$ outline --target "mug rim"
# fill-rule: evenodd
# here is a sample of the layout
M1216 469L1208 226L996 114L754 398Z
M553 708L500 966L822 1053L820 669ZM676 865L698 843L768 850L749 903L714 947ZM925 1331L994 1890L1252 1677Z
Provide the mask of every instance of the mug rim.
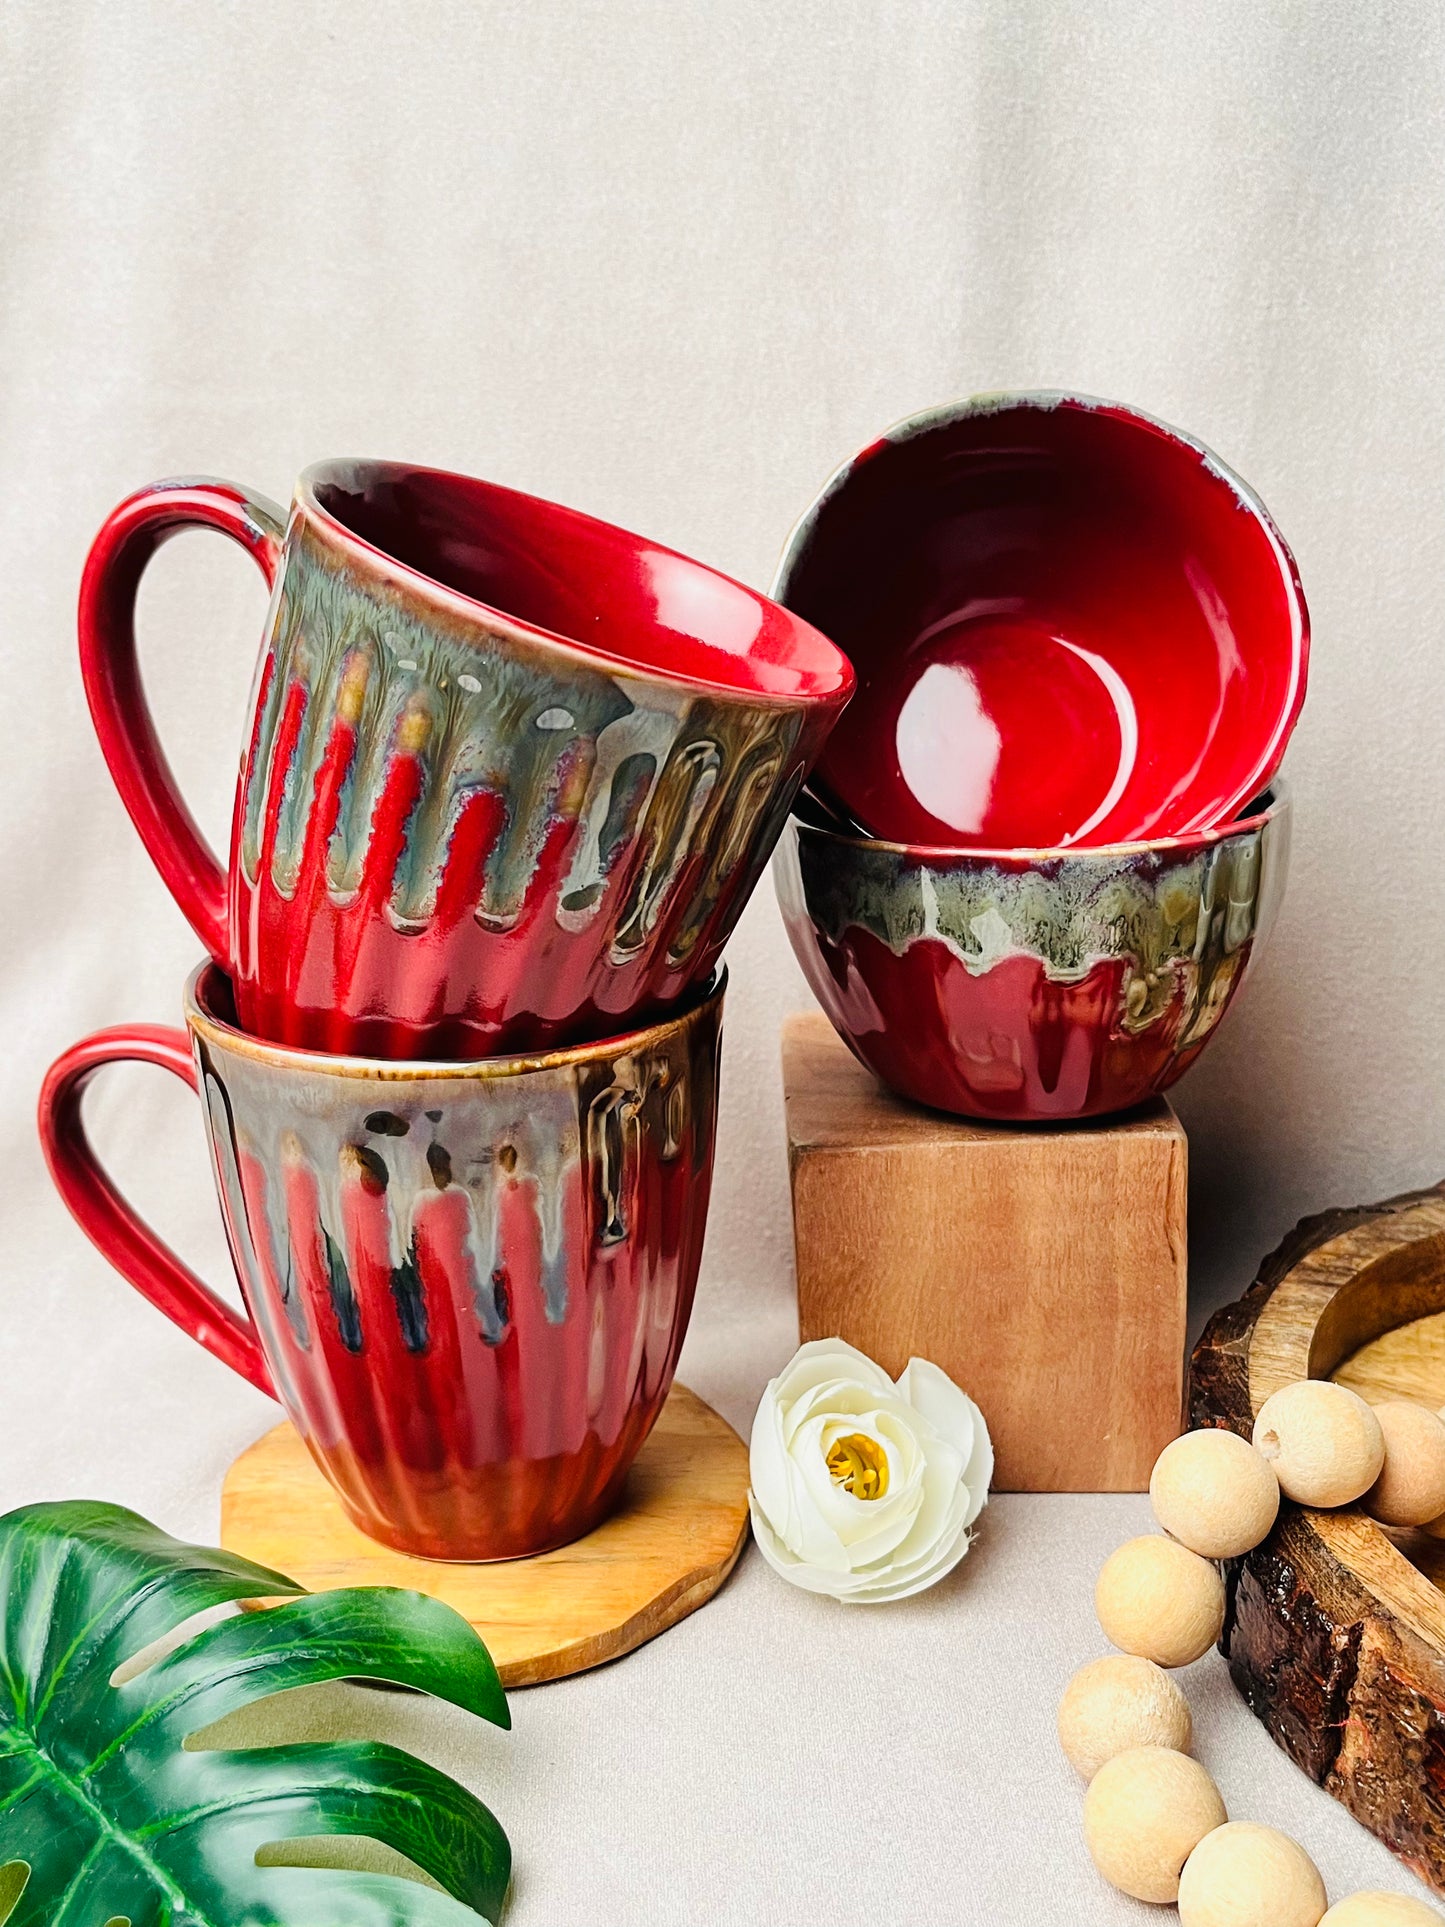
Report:
M184 988L183 1005L188 1032L214 1048L283 1070L302 1070L377 1084L465 1078L499 1080L570 1067L640 1051L720 1009L729 980L726 963L717 964L702 990L679 1011L647 1025L599 1039L544 1051L460 1059L378 1059L351 1053L327 1053L259 1038L214 1013L207 994L211 976L227 979L222 967L208 956L191 971Z
M1057 846L948 846L917 844L867 836L845 826L813 821L794 804L785 827L800 835L805 833L861 850L874 850L940 867L950 863L977 863L1024 867L1089 858L1124 860L1152 854L1169 855L1211 848L1236 835L1254 834L1292 809L1292 787L1286 778L1277 772L1265 789L1253 795L1241 813L1224 823L1173 835L1100 844L1076 844ZM806 788L799 800L813 800Z
M695 688L734 701L788 709L842 707L852 694L857 679L850 658L815 625L768 594L682 552L580 510L482 478L420 464L365 457L332 457L312 462L303 469L295 486L295 503L331 541L435 604L475 622L479 616L513 638L563 652L569 659L642 684ZM809 641L810 652L831 661L831 679L810 668L807 687L787 693L696 674L680 668L657 669L521 618L452 586L400 558L358 533L320 500L316 488L329 480L358 474L381 475L413 474L478 486L516 502L540 505L633 547L656 551L726 584L766 610L775 610Z

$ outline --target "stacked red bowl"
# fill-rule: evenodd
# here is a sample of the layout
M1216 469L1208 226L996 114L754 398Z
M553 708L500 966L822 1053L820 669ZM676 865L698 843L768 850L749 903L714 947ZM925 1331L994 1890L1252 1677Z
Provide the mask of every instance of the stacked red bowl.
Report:
M1256 495L1199 442L1131 409L1069 393L983 396L904 421L836 472L792 534L773 588L776 599L835 638L857 671L857 695L823 753L778 855L777 885L789 936L815 994L853 1052L902 1095L981 1119L1062 1120L1119 1111L1167 1088L1204 1048L1265 938L1284 885L1289 835L1287 793L1276 776L1305 694L1309 619L1291 555Z
M713 1167L723 948L854 679L845 657L807 621L697 562L574 511L471 478L389 463L336 461L306 471L289 513L231 485L186 480L146 489L118 507L91 548L79 601L82 672L103 751L135 826L210 957L185 988L185 1031L137 1025L87 1038L53 1066L42 1096L40 1126L54 1178L77 1218L128 1280L222 1360L279 1399L359 1527L395 1547L435 1559L516 1557L578 1537L606 1515L668 1392L693 1300ZM198 524L224 532L253 555L271 592L225 865L206 845L176 788L139 683L133 615L142 570L162 540ZM200 1095L219 1199L246 1310L240 1315L190 1272L120 1196L86 1138L81 1099L101 1066L130 1057L176 1073Z

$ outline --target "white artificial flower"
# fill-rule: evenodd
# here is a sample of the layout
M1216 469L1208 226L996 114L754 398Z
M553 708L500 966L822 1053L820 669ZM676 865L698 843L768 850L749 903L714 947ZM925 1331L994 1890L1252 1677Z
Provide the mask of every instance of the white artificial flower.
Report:
M921 1592L951 1571L969 1549L971 1527L986 1502L994 1454L982 1413L941 1369L914 1357L895 1383L874 1361L839 1339L805 1343L784 1371L768 1384L757 1410L750 1443L750 1505L754 1534L763 1556L785 1579L800 1587L854 1603L886 1601Z

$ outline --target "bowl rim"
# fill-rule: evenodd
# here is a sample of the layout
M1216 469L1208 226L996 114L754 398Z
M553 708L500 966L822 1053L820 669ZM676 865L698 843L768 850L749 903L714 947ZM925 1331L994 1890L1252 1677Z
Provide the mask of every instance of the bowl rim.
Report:
M842 706L852 695L857 676L848 657L817 627L767 594L694 557L568 505L482 478L424 464L367 457L332 457L309 463L301 472L294 490L296 507L323 532L328 541L422 599L472 623L483 617L487 625L514 641L538 645L573 662L635 683L700 690L730 701L784 709ZM764 689L672 668L655 668L525 620L450 585L361 536L318 498L317 486L360 472L376 475L415 474L478 486L521 503L534 504L633 546L666 555L728 585L764 608L777 608L808 640L809 650L830 665L831 677L810 670L808 687L791 692Z
M841 826L815 822L800 813L796 802L785 826L796 834L806 833L863 850L875 850L940 867L948 863L979 863L1025 867L1083 859L1123 859L1209 848L1235 836L1258 833L1274 820L1291 813L1292 788L1285 776L1276 772L1264 790L1255 793L1241 814L1220 825L1158 838L1129 840L1108 844L1077 844L1058 846L938 846L906 843L872 837ZM798 801L819 801L805 789Z
M1273 551L1289 612L1290 680L1272 732L1225 808L1245 807L1273 778L1301 713L1307 691L1311 633L1309 611L1294 555L1260 496L1230 465L1197 436L1133 405L1065 388L980 391L903 416L835 467L790 528L768 588L770 598L786 609L792 576L825 508L840 494L855 471L888 451L960 421L1016 411L1050 412L1065 407L1121 419L1192 452L1212 476L1230 490L1241 508L1258 523ZM1081 844L1058 847L1106 849L1123 845Z
M212 976L228 981L222 967L208 956L192 969L183 992L184 1015L190 1036L228 1054L289 1071L305 1071L374 1085L447 1079L500 1081L537 1072L551 1071L638 1053L709 1015L719 1015L729 979L726 964L718 964L703 987L681 1009L651 1023L604 1038L542 1051L460 1059L380 1059L352 1053L329 1053L260 1039L214 1011L207 993Z

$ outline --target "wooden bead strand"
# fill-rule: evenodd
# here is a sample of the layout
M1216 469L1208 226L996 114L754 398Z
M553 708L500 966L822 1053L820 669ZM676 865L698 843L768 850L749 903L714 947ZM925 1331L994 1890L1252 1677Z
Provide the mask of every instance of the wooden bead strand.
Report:
M1201 1657L1221 1634L1225 1592L1215 1561L1240 1558L1264 1541L1274 1527L1282 1497L1319 1509L1358 1503L1383 1525L1423 1527L1445 1538L1445 1415L1403 1399L1372 1406L1332 1380L1304 1380L1271 1394L1257 1414L1252 1443L1228 1430L1206 1428L1182 1435L1161 1452L1150 1480L1151 1503L1163 1534L1132 1538L1106 1560L1094 1590L1098 1623L1119 1654L1086 1664L1071 1678L1058 1710L1058 1732L1063 1753L1086 1780L1083 1831L1096 1868L1113 1886L1141 1901L1178 1904L1180 1927L1445 1927L1440 1913L1410 1896L1379 1892L1357 1893L1329 1908L1321 1876L1306 1851L1287 1835L1253 1822L1230 1822L1214 1780L1190 1754L1193 1726L1187 1699L1163 1669L1184 1666Z

